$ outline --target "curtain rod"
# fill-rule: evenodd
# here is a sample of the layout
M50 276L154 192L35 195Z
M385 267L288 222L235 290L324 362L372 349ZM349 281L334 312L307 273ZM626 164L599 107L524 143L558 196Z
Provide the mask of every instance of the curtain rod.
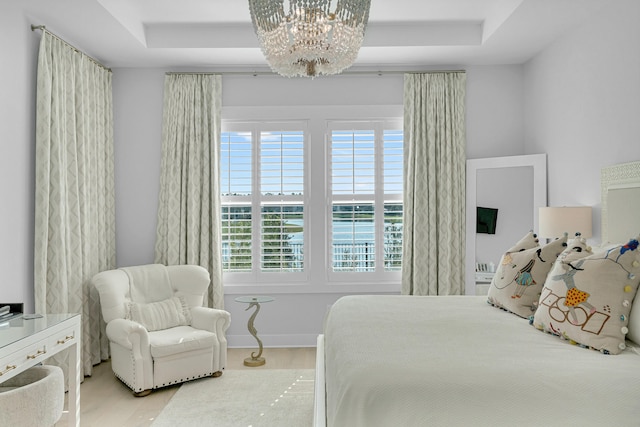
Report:
M82 54L97 65L111 73L113 71L102 64L97 60L85 53L57 35L48 30L44 25L33 25L32 23L31 28L32 31L39 30L49 33L52 36L64 43L71 48L76 52Z
M408 74L424 74L447 73L453 74L458 73L466 73L466 70L432 70L428 71L346 71L337 75L376 75L380 76L385 75ZM253 72L247 71L229 71L227 72L166 72L165 75L244 75L253 76L255 77L264 75L277 76L277 73L270 71L257 71ZM318 78L327 77L329 76L318 76Z

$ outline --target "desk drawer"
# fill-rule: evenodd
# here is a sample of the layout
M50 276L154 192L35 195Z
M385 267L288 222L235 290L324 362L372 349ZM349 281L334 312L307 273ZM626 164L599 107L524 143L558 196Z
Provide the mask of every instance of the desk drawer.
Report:
M0 382L1 382L15 375L44 360L48 357L48 340L44 339L26 346L0 359Z
M80 332L75 328L71 327L54 334L50 337L48 343L49 347L52 351L52 353L56 353L61 350L70 346L78 342L79 344L79 340Z

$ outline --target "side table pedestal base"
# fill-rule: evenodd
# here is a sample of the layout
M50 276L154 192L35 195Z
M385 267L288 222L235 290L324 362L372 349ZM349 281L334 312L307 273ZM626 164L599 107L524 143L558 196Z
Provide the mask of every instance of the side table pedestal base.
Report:
M265 365L266 362L264 357L251 358L250 356L250 358L246 358L244 361L244 365L247 366L252 367L256 367L260 366Z
M274 297L262 296L248 296L246 297L239 297L235 298L235 302L245 303L249 304L245 311L249 310L250 308L255 307L255 310L249 318L247 326L249 333L256 339L259 348L257 353L253 352L251 353L251 357L244 360L244 365L250 367L256 367L265 365L266 361L264 357L261 357L263 350L263 343L257 335L257 331L254 325L254 321L260 309L260 304L274 301Z

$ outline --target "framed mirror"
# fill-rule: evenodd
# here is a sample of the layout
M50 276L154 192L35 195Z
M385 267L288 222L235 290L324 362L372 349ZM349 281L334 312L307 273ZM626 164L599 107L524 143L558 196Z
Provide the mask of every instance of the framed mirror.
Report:
M547 183L546 154L499 157L467 160L466 181L466 272L465 295L483 294L485 290L478 292L476 288L476 263L485 264L493 263L496 268L504 251L520 239L527 231L537 229L538 219L538 208L547 205ZM477 211L485 212L491 210L496 212L495 229L492 234L482 233L484 227L479 227Z
M601 223L602 243L625 243L631 238L637 236L640 229L640 192L640 162L630 162L632 163L619 164L602 168L601 173L601 200L602 204Z

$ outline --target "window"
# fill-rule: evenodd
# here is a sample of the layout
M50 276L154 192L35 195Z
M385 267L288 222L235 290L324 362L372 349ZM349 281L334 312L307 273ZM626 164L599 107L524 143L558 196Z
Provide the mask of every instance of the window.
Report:
M338 121L324 121L326 132L310 139L307 122L239 122L223 121L220 156L220 178L222 209L222 257L226 284L276 284L320 282L399 282L402 258L403 133L399 121L378 120L353 123ZM316 122L316 130L323 131Z
M222 196L222 252L223 270L228 271L250 271L252 264L252 206L251 199L253 176L253 148L251 132L226 132L221 134L220 167L220 189Z
M374 273L379 277L401 270L402 252L403 133L391 124L383 121L357 123L331 122L329 128L330 151L331 239L331 273ZM352 274L349 277L334 275L338 280L350 280L356 277ZM369 280L370 275L358 275Z
M223 271L230 273L251 273L261 279L279 281L281 277L266 277L270 273L301 273L305 270L304 247L304 185L304 147L305 135L304 124L234 124L239 130L225 130L221 136L220 162L222 215L222 251Z

